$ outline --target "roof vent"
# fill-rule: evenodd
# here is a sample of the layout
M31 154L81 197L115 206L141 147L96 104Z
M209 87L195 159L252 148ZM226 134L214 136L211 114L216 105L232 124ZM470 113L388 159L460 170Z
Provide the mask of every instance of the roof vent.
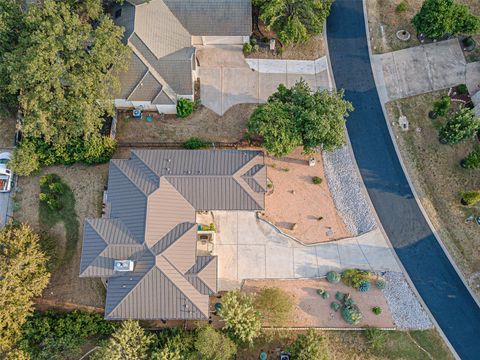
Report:
M134 267L134 261L130 260L115 260L114 263L114 270L120 272L133 271Z

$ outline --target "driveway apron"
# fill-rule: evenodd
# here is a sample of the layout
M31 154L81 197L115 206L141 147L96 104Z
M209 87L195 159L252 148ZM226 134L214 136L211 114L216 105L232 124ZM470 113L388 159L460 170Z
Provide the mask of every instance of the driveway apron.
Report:
M396 252L418 291L442 330L455 350L462 359L479 359L480 343L477 338L480 333L480 309L449 260L432 232L415 199L397 156L384 116L375 85L371 68L366 35L362 0L335 0L327 24L328 42L334 77L337 88L343 88L347 99L353 102L355 110L348 119L347 127L353 149L363 180L379 218Z

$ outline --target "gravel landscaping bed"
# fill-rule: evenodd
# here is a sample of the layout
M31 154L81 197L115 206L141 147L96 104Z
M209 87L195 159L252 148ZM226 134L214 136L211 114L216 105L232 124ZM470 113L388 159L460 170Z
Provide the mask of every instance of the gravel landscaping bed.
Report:
M335 204L337 209L340 213L347 227L352 234L357 235L363 234L375 229L376 225L375 218L366 199L361 187L361 182L347 146L345 146L340 149L330 152L323 152L324 170L326 179Z
M403 274L396 272L386 272L381 275L386 281L386 287L383 291L390 309L395 324L399 329L408 330L423 330L432 328L433 326L428 315L425 311L407 282Z

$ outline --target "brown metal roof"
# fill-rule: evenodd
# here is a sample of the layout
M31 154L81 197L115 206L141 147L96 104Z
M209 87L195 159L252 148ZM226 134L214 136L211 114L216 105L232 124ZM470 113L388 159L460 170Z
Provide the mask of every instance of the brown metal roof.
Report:
M218 150L141 150L133 151L130 160L112 160L110 164L107 199L111 218L87 219L85 223L80 272L82 277L107 277L108 281L105 314L108 319L204 319L208 317L208 296L217 291L217 262L214 256L196 256L196 211L209 209L242 210L258 210L263 208L266 185L266 174L263 153L256 151ZM130 260L134 262L134 271L121 272L114 271L114 260Z

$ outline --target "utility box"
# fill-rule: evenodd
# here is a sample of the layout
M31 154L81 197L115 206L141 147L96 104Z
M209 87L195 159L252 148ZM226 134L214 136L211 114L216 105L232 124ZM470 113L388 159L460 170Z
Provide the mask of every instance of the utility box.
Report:
M122 272L133 271L134 267L134 261L130 260L115 260L114 263L114 270L120 272Z

